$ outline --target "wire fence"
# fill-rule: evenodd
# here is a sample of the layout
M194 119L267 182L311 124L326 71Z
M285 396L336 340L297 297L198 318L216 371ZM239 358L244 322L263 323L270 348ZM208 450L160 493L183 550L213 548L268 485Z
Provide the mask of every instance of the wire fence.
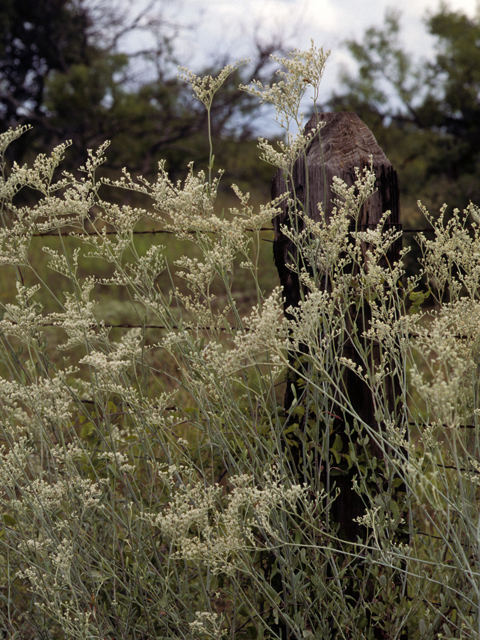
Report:
M399 228L402 232L407 234L422 233L428 233L435 232L434 227L418 228L402 228L402 226L394 224L395 225L383 225L386 226L394 226ZM132 235L150 235L165 234L174 235L175 232L163 229L153 229L151 230L146 230L132 231ZM62 236L69 236L72 232L57 230L54 231L50 231L34 233L33 232L32 237L44 237L51 236L55 237ZM84 235L90 235L94 236L100 234L109 236L118 234L118 231L88 231L86 230L81 232ZM262 227L261 229L255 230L247 228L245 231L250 232L258 231L259 232L271 232L275 231L274 227ZM192 234L198 233L194 230L187 231L187 233ZM465 227L466 230L472 230L472 227ZM368 225L360 225L364 227Z
M167 326L152 324L140 324L124 322L125 323L101 323L106 328L153 330L166 330ZM78 234L78 231L71 231L66 228L65 229L57 228L59 229L42 232L32 233L32 237L71 237L75 238ZM387 223L382 226L385 228L394 228L400 231L404 234L427 233L432 233L436 231L433 227L413 228L403 228L401 223ZM163 229L152 229L146 230L131 231L132 234L137 236L167 234L174 235L174 231ZM116 230L85 230L80 233L84 236L96 236L101 235L114 236L119 234ZM378 226L375 224L363 224L356 227L354 225L348 229L352 232ZM272 227L263 227L257 230L259 232L274 232L276 228ZM210 331L212 327L206 326L204 327L195 327L199 330ZM235 327L225 328L221 327L220 331L235 331ZM46 327L51 326L56 326L55 323L48 322L44 322L42 326ZM194 230L190 230L185 233L194 234L198 232ZM275 242L270 239L263 238L262 240L266 242ZM466 230L473 230L473 227L465 227ZM254 232L254 230L246 228L245 231ZM415 337L412 333L410 337ZM181 327L173 327L178 329Z
M169 330L173 328L158 324L134 323L110 323L102 322L102 327L110 329L140 329L145 331L150 330ZM417 233L434 233L436 229L432 227L412 228L403 228L400 223L386 223L385 227L395 228L410 236ZM60 228L55 230L33 233L32 237L68 237L79 233ZM164 229L147 229L130 232L135 236L158 235L165 234L174 236L175 232ZM83 230L81 235L92 236L100 235L114 236L119 234L114 230L94 230ZM428 532L417 530L414 535L445 541L443 537ZM455 471L480 473L479 471L472 469L458 468L452 465L438 465L445 469L449 469ZM457 428L473 430L478 428L473 424L457 425ZM274 226L270 227L263 227L256 231L270 233L275 231ZM44 322L41 326L48 327L57 326L52 322ZM209 331L211 327L206 326L195 328L200 331ZM179 407L171 406L164 409L168 411L177 411ZM223 327L219 331L235 331L234 327L227 328ZM409 426L419 427L419 423L408 422ZM429 422L421 422L420 424L425 427L429 426ZM87 403L93 402L92 400L84 399L80 401ZM438 606L440 603L423 601ZM192 230L187 233L196 234L196 230ZM273 242L273 240L262 238L267 242ZM278 384L287 383L286 379ZM350 231L359 230L352 227ZM252 228L245 231L254 232ZM474 229L470 226L466 230ZM360 225L366 227L373 225Z

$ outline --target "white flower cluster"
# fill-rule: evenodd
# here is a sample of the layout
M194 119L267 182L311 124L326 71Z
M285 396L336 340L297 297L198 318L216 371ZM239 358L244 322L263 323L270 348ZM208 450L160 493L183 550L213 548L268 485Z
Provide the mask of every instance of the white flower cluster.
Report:
M204 636L212 640L220 640L227 635L227 629L221 629L222 619L217 613L208 611L198 611L195 613L196 619L192 622L190 622L190 628L195 637Z
M373 166L357 171L353 186L334 178L334 211L304 211L291 193L257 209L235 184L236 205L220 211L218 199L221 171L212 179L213 148L207 173L189 166L186 180L172 182L162 162L155 182L123 172L121 180L99 180L96 174L107 146L89 152L81 180L70 174L54 180L67 144L23 167L5 164L5 150L25 129L0 134L0 267L16 278L6 282L0 308L0 504L3 513L0 556L13 564L2 573L12 603L34 603L33 624L58 625L65 637L92 638L107 633L112 607L126 637L151 633L130 628L133 601L161 607L157 622L191 637L222 638L242 623L249 615L266 638L260 608L272 603L272 616L293 614L295 638L322 634L323 603L330 602L346 617L355 615L334 576L355 575L355 556L343 555L341 531L332 526L335 475L327 463L333 454L337 465L352 465L353 487L369 508L355 521L368 529L368 543L355 542L361 558L399 572L413 599L408 615L424 608L409 582L417 571L424 582L417 590L423 599L447 589L442 616L455 599L478 598L478 553L480 301L480 209L472 205L448 219L444 207L438 220L422 209L434 228L435 238L420 237L423 272L405 282L402 261L389 265L386 256L401 233L388 228L388 211L372 229L359 228L360 215L376 184ZM309 86L316 98L327 54L313 47L281 60L280 82L267 87L255 81L247 91L274 106L287 138L274 147L261 138L258 144L264 160L282 169L290 186L293 166L322 127L294 135L293 126L301 128L300 100ZM299 224L281 228L294 247L289 268L299 277L301 301L285 313L282 288L264 294L259 279L260 229L282 210L298 218ZM239 67L231 64L216 77L199 78L184 68L182 75L209 113L220 84ZM192 249L168 264L169 249L134 235L146 219ZM98 195L102 183L137 194L146 208L107 202ZM395 531L407 519L412 531L425 525L438 537L402 546ZM32 237L56 229L55 248L43 247L50 277L45 277ZM273 556L284 595L275 590L258 562ZM374 420L366 419L358 393L349 394L348 381L356 378L373 409ZM247 279L256 305L240 311L238 288ZM38 194L35 206L16 207L18 191L25 186ZM253 583L262 607L244 614L244 606ZM294 400L289 408L282 407L284 371ZM422 312L421 304L431 292L438 306ZM308 482L299 485L297 454ZM109 331L106 324L118 311L122 319ZM335 430L342 420L346 426L339 445ZM349 618L345 628L355 629L358 619Z
M304 154L308 146L316 136L320 133L325 123L321 122L306 133L300 132L296 134L287 133L288 140L287 144L280 140L276 142L276 147L271 144L261 136L258 140L258 147L261 153L261 159L267 163L284 171L287 175L292 172L294 164L299 157Z
M11 449L7 451L4 445L0 445L0 498L3 502L5 496L14 495L18 484L23 484L28 468L28 459L32 452L29 446L27 437L21 436L18 441L13 443Z
M28 433L35 434L39 432L39 422L43 428L45 424L68 425L71 421L74 402L72 396L73 388L68 388L65 384L65 378L75 373L77 369L70 368L61 372L53 378L32 375L30 384L26 383L12 382L0 378L0 401L2 405L5 424L5 430L24 430Z
M207 109L211 108L214 97L218 90L225 82L229 75L230 75L242 65L247 63L249 60L241 60L233 64L226 65L216 77L208 76L198 77L186 67L180 67L180 73L179 78L185 82L191 85L194 92L195 98L202 102Z
M471 299L480 296L480 229L478 208L471 204L462 214L458 209L454 209L452 216L446 221L447 205L442 206L439 217L435 217L419 202L419 207L435 231L434 239L429 239L422 233L417 236L422 252L421 262L425 270L425 274L433 286L433 293L441 303L447 295L450 301L457 300L466 293ZM466 227L470 215L475 219L472 225L473 234Z
M104 459L108 461L108 463L118 468L121 472L128 473L133 473L136 467L128 462L129 458L126 454L116 451L118 452L108 452L100 453L99 456L100 459Z
M98 484L78 476L74 477L66 477L56 482L50 482L39 477L28 483L24 477L24 485L21 490L21 496L10 500L11 508L24 517L30 517L30 514L43 520L58 511L68 510L74 505L81 505L81 509L91 509L99 505L102 489Z
M308 87L312 87L314 104L317 98L320 84L329 52L324 52L322 48L317 49L312 39L310 48L307 52L296 49L284 58L272 55L272 59L284 67L286 71L280 70L276 72L282 79L274 84L264 86L260 81L254 81L251 86L240 85L240 88L259 98L262 103L270 103L274 105L277 112L276 121L288 131L292 120L300 130L302 125L303 115L300 111L301 102Z
M443 304L439 312L434 314L429 323L418 326L412 342L413 348L423 356L426 367L422 369L416 362L412 362L411 375L413 384L417 392L427 404L431 419L452 428L467 423L474 409L477 392L475 377L479 362L480 302L464 298L453 303Z
M127 370L130 369L135 361L135 355L132 364L132 360L128 358L122 358L122 350L119 349L110 354L106 354L100 351L95 351L79 360L79 364L87 365L93 370L98 382L100 388L104 389L117 390L122 383L122 379Z
M222 354L210 350L209 354L214 354L217 366L221 367L222 372L227 375L236 372L243 367L250 366L252 362L258 362L258 356L265 354L267 361L274 367L282 367L285 362L284 350L287 337L287 326L283 314L282 287L276 287L265 301L262 308L255 306L250 316L244 319L245 331L237 332L233 339L234 348Z
M40 285L36 285L32 287L27 287L16 281L17 294L16 297L18 304L6 303L3 307L4 315L0 323L0 329L8 336L16 337L26 344L36 345L40 334L40 328L43 323L43 319L41 316L42 306L37 302L31 300L40 289Z
M307 501L308 489L299 485L284 486L276 469L265 471L265 482L263 488L255 487L249 475L237 476L231 479L233 490L225 496L222 488L218 485L208 486L203 481L183 483L179 481L179 476L186 471L173 466L168 469L168 480L171 484L172 496L160 514L144 513L142 517L154 527L158 527L167 539L178 558L208 561L214 573L230 573L237 568L237 555L260 543L254 532L259 529L266 538L278 541L275 519L271 516L277 509L288 510L294 508L297 501Z

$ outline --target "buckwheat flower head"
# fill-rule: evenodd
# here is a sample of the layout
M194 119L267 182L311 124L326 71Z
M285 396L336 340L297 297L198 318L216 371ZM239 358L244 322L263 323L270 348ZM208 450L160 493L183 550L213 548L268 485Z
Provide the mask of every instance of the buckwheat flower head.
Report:
M334 273L337 267L341 269L346 266L346 260L351 261L346 250L348 242L348 230L351 220L347 209L334 207L328 221L319 203L318 208L319 219L314 221L309 217L300 214L305 228L299 232L285 225L281 227L282 232L297 248L307 264L324 274ZM296 271L298 266L292 263L291 268ZM314 290L318 287L314 285Z
M45 537L41 532L34 538L26 539L22 540L19 546L25 552L29 552L33 551L37 555L48 550L53 546L53 542L51 538Z
M380 505L375 507L366 509L365 514L354 519L356 522L368 528L372 529L376 526L375 524L377 519L377 515L380 509Z
M132 367L132 362L128 359L122 359L117 357L115 353L111 354L107 354L100 351L93 351L88 355L79 360L79 364L87 365L91 370L100 389L107 391L116 392L122 388L122 382L124 378L124 374Z
M250 475L244 474L231 478L234 489L228 496L228 507L223 516L226 527L230 530L236 530L238 539L244 536L254 545L253 529L259 527L270 537L275 539L279 536L270 517L279 507L283 509L294 508L298 501L306 500L307 488L297 484L288 484L283 481L277 467L272 467L265 470L263 487L255 486Z
M0 265L6 265L27 266L28 262L28 252L30 244L31 235L33 231L28 232L25 225L18 224L12 229L4 228L0 229Z
M24 386L23 401L28 408L35 414L43 418L60 424L68 421L72 416L72 399L71 390L66 387L64 375L60 374L52 378L36 377L31 384Z
M166 223L166 229L176 233L179 238L195 241L195 237L191 232L202 233L215 233L218 229L219 219L215 214L214 207L222 172L218 172L218 176L208 181L204 171L199 171L195 175L193 161L188 166L188 173L183 183L179 180L175 185L170 179L162 162L159 167L159 174L156 182L150 185L151 195L154 201L154 209L159 212L159 220ZM171 222L165 221L165 218L170 218Z
M361 170L357 167L354 168L356 178L354 184L350 186L343 180L337 176L334 176L332 182L332 191L337 197L335 202L339 208L344 208L353 219L357 219L363 205L375 191L376 176L373 167L373 158L370 156L370 165Z
M180 71L179 78L183 81L191 85L195 98L204 104L207 109L210 109L215 95L218 90L224 83L227 78L237 69L242 65L247 63L249 60L241 60L233 64L226 65L215 78L209 75L201 77L197 76L186 67L180 67L179 70Z
M475 373L477 371L479 358L480 302L465 297L455 302L445 304L434 314L428 327L418 322L415 336L412 341L412 346L422 357L426 366L422 367L414 360L411 371L412 381L418 394L428 403L432 419L451 428L457 427L466 421L473 412L477 393Z
M293 120L300 129L304 115L300 111L301 102L308 86L312 86L314 94L313 99L317 99L320 84L329 52L324 52L322 48L317 49L312 39L310 49L305 52L296 49L283 59L272 54L271 59L282 65L286 70L280 70L276 73L283 79L272 85L264 85L258 81L254 80L251 86L240 85L240 89L258 97L262 103L270 103L274 105L277 113L275 120L288 131L290 122Z
M235 568L235 560L241 552L259 544L251 530L261 527L265 534L276 541L280 537L270 516L278 509L287 507L293 509L299 500L306 500L307 488L299 485L283 485L277 469L269 469L265 472L263 486L256 486L251 476L246 474L232 478L232 491L225 497L219 485L206 485L204 481L179 484L180 475L189 471L172 467L160 474L165 483L169 483L174 491L172 497L160 514L143 513L142 518L161 531L169 539L177 558L196 560L202 559L208 562L213 573L231 573Z
M22 484L26 477L29 458L32 452L31 445L28 444L28 438L22 435L18 441L13 443L8 452L3 444L0 447L0 496L3 500L3 494L10 494L14 493L18 482Z
M0 155L4 154L10 144L15 140L21 137L23 134L32 129L31 125L23 125L8 129L7 131L0 133ZM0 186L2 185L3 175L0 179Z
M70 571L74 557L74 553L72 541L66 538L64 538L57 546L56 551L50 554L50 558L56 569L56 571L60 573L62 577L66 582L70 582Z
M158 245L150 247L147 251L145 255L141 256L133 263L126 266L126 268L130 273L133 283L138 286L149 286L153 287L156 278L165 270L166 264L164 254L165 246Z
M36 218L41 218L35 221L35 227L37 232L44 233L60 228L66 225L81 226L85 220L89 218L91 212L91 208L95 203L96 197L95 192L89 183L82 181L71 184L63 193L61 197L56 197L51 195L43 199L32 211ZM55 189L59 186L65 186L56 184Z
M68 489L65 483L61 481L51 483L40 478L35 478L32 482L22 488L22 493L21 498L12 500L11 503L18 512L22 514L32 513L37 517L41 518L61 508L66 497Z
M228 631L225 629L221 630L222 618L216 613L208 611L199 612L201 611L195 612L196 620L189 623L191 630L195 637L202 635L206 636L210 640L219 640L227 635Z
M33 167L29 168L25 165L21 167L15 164L13 168L14 173L21 184L26 185L48 196L53 192L65 187L69 181L64 179L52 184L53 177L55 170L63 159L66 150L72 143L70 140L55 147L49 156L43 154L39 154L34 161Z
M17 293L16 297L18 304L7 303L3 305L4 313L3 319L0 322L0 327L5 334L19 338L24 343L33 345L37 344L40 333L39 328L43 323L43 319L41 315L42 307L40 303L33 301L33 297L40 291L40 285L27 287L16 281Z
M361 377L363 373L363 368L361 365L357 364L350 358L349 358L341 356L338 358L338 362L342 365L354 372L359 376Z
M465 292L472 298L480 295L480 226L477 220L479 216L478 209L471 204L461 213L458 209L454 209L452 215L447 220L446 215L447 206L443 205L440 211L440 216L435 217L429 213L423 205L419 202L420 209L434 229L434 238L426 238L423 234L419 234L417 239L422 251L421 263L426 277L433 284L432 293L441 302L447 291L450 301L458 300ZM470 229L466 226L470 215L474 220Z
M81 291L79 296L66 292L65 293L66 300L64 304L64 312L50 314L49 318L57 326L61 327L67 334L68 338L67 342L57 347L64 350L90 342L95 342L107 338L109 332L104 325L104 321L97 321L94 314L94 309L97 303L89 298L96 282L95 277L91 276L86 278L81 285Z
M286 322L283 315L282 287L276 287L270 296L265 300L262 308L255 306L250 316L244 319L245 325L245 330L236 334L233 340L234 348L221 356L220 361L216 363L226 375L231 373L246 365L250 364L260 355L267 353L271 356L282 356L287 333Z
M266 140L263 138L258 138L258 147L261 152L261 159L269 164L279 168L288 173L291 173L294 164L298 158L306 149L310 143L321 130L325 123L321 122L306 133L299 132L295 135L288 133L288 144L280 140L276 142L278 150Z
M84 454L84 450L76 444L72 443L68 443L63 446L59 444L53 446L50 451L51 456L57 461L61 464L67 464L73 461L81 458Z
M472 216L473 220L478 224L480 224L480 207L470 202L467 208L466 209L466 213L467 213Z
M315 345L315 351L318 356L334 341L340 330L342 322L341 317L338 312L335 293L315 289L309 292L297 307L288 309L289 318L286 322L288 329L288 335L285 341L285 346L297 350L305 345ZM321 358L316 361L321 364Z
M116 466L121 471L125 473L133 473L135 470L135 466L128 463L128 457L126 454L116 451L118 452L106 452L99 454L99 458L107 460L110 464Z

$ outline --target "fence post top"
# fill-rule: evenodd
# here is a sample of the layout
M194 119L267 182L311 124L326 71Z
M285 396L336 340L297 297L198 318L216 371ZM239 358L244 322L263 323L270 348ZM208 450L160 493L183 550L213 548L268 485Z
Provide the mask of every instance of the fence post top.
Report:
M320 136L315 138L310 145L307 154L307 160L308 164L321 161L335 169L335 173L339 175L347 168L367 166L372 155L374 166L391 166L390 162L377 142L372 132L355 112L320 112L318 116L318 121L325 123L320 131ZM317 117L315 113L305 125L305 133L311 130L317 122ZM318 140L320 139L322 147L322 154L320 154Z

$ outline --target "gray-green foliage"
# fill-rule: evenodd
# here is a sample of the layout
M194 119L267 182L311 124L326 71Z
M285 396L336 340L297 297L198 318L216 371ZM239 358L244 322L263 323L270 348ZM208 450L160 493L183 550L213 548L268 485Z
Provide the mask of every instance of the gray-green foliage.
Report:
M336 180L337 207L330 219L304 220L305 232L290 235L307 270L298 268L305 295L300 306L285 317L280 288L266 293L258 286L260 228L277 213L278 201L254 210L247 194L235 188L239 206L220 212L215 205L219 181L191 168L185 183L172 183L161 164L157 181L134 180L126 173L110 187L152 198L148 210L104 201L96 173L106 149L90 153L81 178L55 175L66 148L63 144L28 168L4 163L5 150L23 131L2 133L0 263L5 277L1 303L0 454L0 498L4 521L0 532L1 624L11 638L296 638L396 638L479 637L480 620L478 363L480 306L477 288L478 225L470 237L460 212L447 225L437 222L435 241L421 241L425 276L439 304L425 313L415 278L403 283L403 264L385 265L384 255L401 232L382 232L387 212L376 229L352 234L349 228L375 187L371 169L359 170L354 188ZM297 90L309 81L317 92L326 56L313 48L291 55L283 85L253 88L275 103L288 125ZM353 488L365 503L357 541L346 540L333 517L339 477L355 469ZM163 245L140 249L133 232L144 220L161 226L185 242L185 255L171 265ZM289 182L294 162L311 140L301 134L277 150L261 140L264 159L282 167ZM347 372L358 377L375 400L375 425L364 423L344 381ZM58 231L58 244L44 248L51 274L48 278L31 258L37 233ZM237 284L248 272L258 301L245 318L239 310ZM137 328L110 328L103 318L120 298ZM292 406L282 407L283 378L290 367L297 375ZM197 97L209 106L216 90L214 78L196 84ZM37 193L36 205L16 207L16 195L24 187ZM397 397L393 407L384 392L390 378L396 379ZM370 323L360 331L355 320L369 308ZM346 343L355 346L355 361L343 354ZM336 414L345 416L344 430L339 431ZM408 297L416 314L405 311Z

